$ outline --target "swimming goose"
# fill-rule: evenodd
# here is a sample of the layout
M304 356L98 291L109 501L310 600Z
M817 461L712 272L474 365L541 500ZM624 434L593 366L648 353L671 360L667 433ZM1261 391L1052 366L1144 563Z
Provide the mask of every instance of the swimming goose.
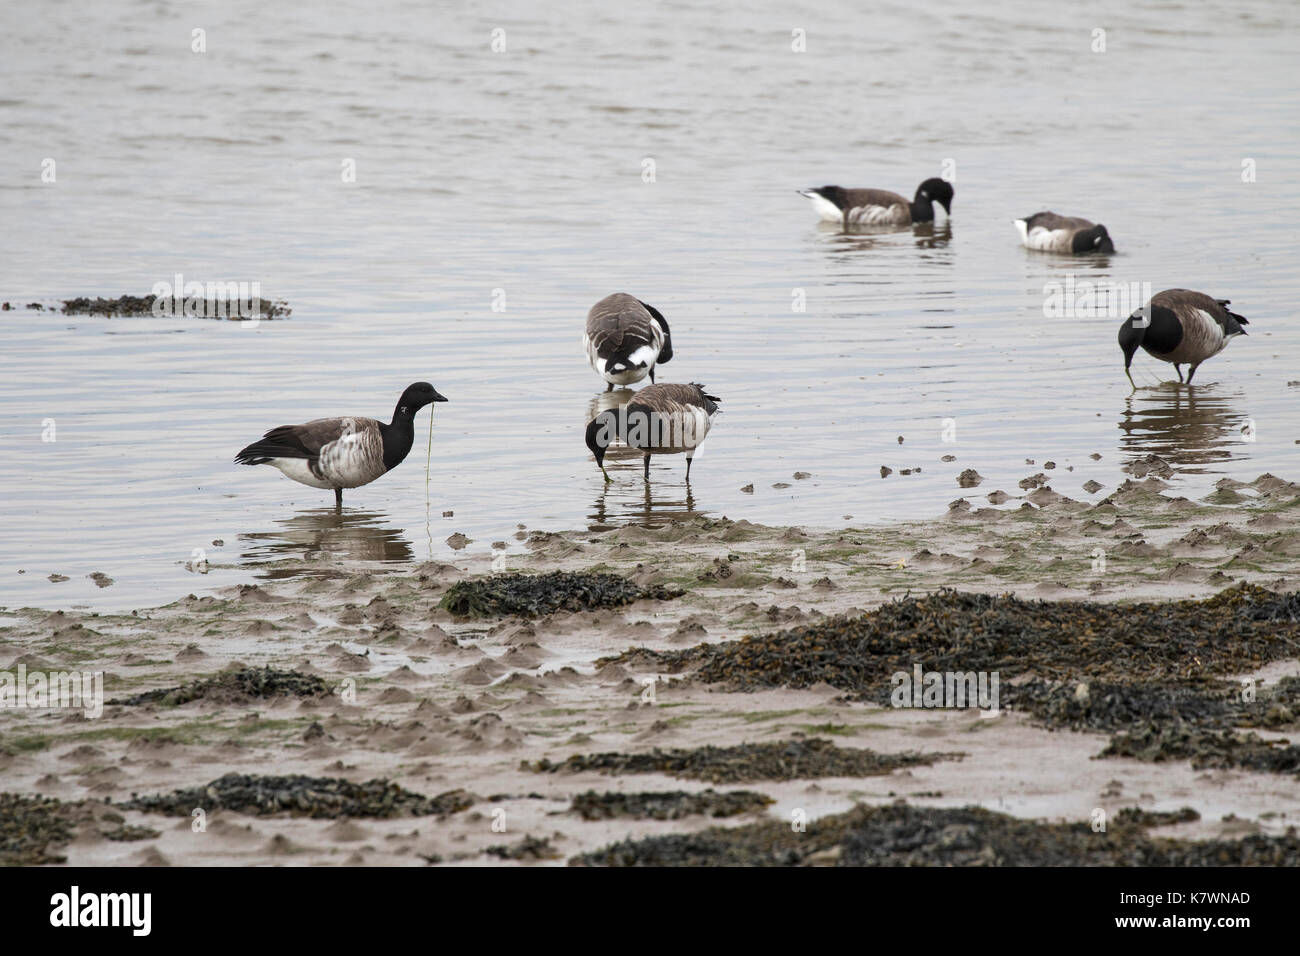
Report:
M909 202L900 194L878 189L847 189L837 186L828 186L799 190L799 194L807 197L823 220L846 225L882 225L905 226L915 223L930 222L935 218L933 203L938 202L949 216L954 192L951 184L939 178L931 178L921 183L917 188L914 201Z
M638 392L630 401L616 409L609 409L598 414L586 427L586 442L607 482L611 480L603 464L606 451L615 439L621 439L630 447L643 452L645 479L649 478L650 457L656 454L686 454L686 481L688 481L693 456L709 432L721 398L706 394L704 386L696 384L665 383L650 386Z
M583 341L590 365L608 384L607 391L642 380L648 375L653 384L655 365L670 362L673 352L668 323L657 309L625 293L608 295L589 310Z
M335 490L336 507L342 506L342 489L366 485L400 464L410 451L414 438L413 419L418 410L428 404L448 401L427 382L417 382L407 387L399 399L390 425L367 417L344 417L313 420L303 424L277 427L265 433L262 439L247 446L236 455L234 462L247 465L270 464L295 481L312 487Z
M1246 318L1227 310L1230 300L1217 300L1197 291L1170 288L1154 295L1146 308L1139 310L1124 321L1119 331L1118 342L1124 354L1126 375L1135 389L1130 369L1132 359L1139 346L1155 358L1173 364L1182 383L1181 363L1192 364L1185 382L1190 385L1196 370L1202 362L1222 351L1234 336L1247 334L1242 326L1250 323Z
M1114 246L1106 227L1081 218L1061 216L1049 211L1044 211L1022 219L1012 220L1018 231L1023 245L1033 250L1063 253L1114 253Z

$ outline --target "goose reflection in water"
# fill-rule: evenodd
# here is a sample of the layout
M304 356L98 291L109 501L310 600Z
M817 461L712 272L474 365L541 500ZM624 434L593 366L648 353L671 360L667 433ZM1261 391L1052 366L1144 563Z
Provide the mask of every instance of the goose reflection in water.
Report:
M256 561L272 561L284 558L305 558L317 553L340 557L348 560L371 562L408 562L414 559L410 543L399 529L384 524L389 519L386 514L358 511L338 511L332 508L301 510L291 517L279 520L275 530L243 533L239 538L245 546L242 557ZM258 576L272 579L313 573L297 566L292 570L268 569Z
M588 529L592 531L602 531L628 525L649 528L659 528L675 520L682 520L702 515L695 507L695 498L689 486L683 484L674 488L665 488L642 482L636 487L607 486L595 500Z
M1211 465L1248 457L1253 423L1239 408L1244 396L1240 390L1216 383L1188 386L1165 381L1159 385L1143 388L1127 397L1118 427L1122 432L1120 449L1129 461L1154 453L1182 472L1196 474L1216 471Z
M938 249L947 247L952 238L951 222L945 221L937 225L932 222L914 224L910 227L886 226L852 226L847 228L833 224L823 223L818 225L819 240L821 247L832 253L855 253L889 245L892 238L910 230L917 248Z

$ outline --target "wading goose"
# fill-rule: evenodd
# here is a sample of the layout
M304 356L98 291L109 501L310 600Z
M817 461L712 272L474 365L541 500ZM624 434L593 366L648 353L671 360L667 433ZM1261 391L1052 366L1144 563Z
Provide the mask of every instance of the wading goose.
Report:
M315 488L334 489L337 507L342 506L342 489L366 485L400 464L410 451L414 438L413 419L418 410L428 404L448 401L427 382L417 382L407 387L396 404L391 424L364 417L344 417L313 420L303 424L277 427L265 433L262 439L247 446L236 455L235 463L250 465L270 464L295 481Z
M1189 385L1198 366L1224 349L1232 337L1246 334L1243 325L1249 324L1247 318L1228 311L1229 299L1217 300L1199 292L1183 289L1171 289L1155 294L1146 308L1134 313L1120 327L1117 340L1124 354L1126 375L1135 389L1130 368L1136 350L1141 347L1154 358L1173 364L1181 382L1183 378L1180 365L1191 364L1186 380Z
M648 376L653 384L655 365L669 362L673 356L671 339L668 323L657 309L625 293L608 295L589 310L583 341L590 365L608 384L607 391L637 382Z
M721 399L706 393L703 385L666 383L645 387L623 406L601 412L586 427L586 442L607 482L611 481L603 463L608 446L617 438L644 454L644 477L648 480L651 455L659 454L686 454L686 481L695 452L707 436Z
M1032 250L1062 253L1114 253L1114 246L1105 226L1078 217L1064 217L1047 210L1022 219L1012 220L1018 231L1023 245Z
M921 183L916 190L915 199L910 203L901 195L881 189L848 189L838 186L828 186L799 190L799 194L807 197L823 220L840 223L846 226L861 225L906 226L914 223L931 222L935 217L933 203L938 202L949 216L954 192L950 183L938 178L931 178Z

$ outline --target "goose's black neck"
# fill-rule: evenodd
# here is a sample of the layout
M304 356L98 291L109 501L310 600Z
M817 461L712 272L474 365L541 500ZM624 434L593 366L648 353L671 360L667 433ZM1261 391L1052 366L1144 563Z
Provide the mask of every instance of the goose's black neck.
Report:
M934 220L933 200L921 196L918 191L918 194L910 206L912 222L929 222Z
M399 402L394 411L392 422L387 425L381 424L385 469L390 470L402 462L409 453L413 445L414 437L414 409Z
M1154 304L1150 309L1150 324L1145 333L1142 344L1149 353L1166 354L1175 350L1181 342L1184 334L1182 326L1174 312L1168 308Z

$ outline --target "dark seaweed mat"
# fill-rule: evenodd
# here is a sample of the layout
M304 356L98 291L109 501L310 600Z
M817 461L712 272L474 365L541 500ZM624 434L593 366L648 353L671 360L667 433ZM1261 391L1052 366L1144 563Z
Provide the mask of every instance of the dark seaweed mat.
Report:
M359 817L388 818L407 816L445 815L461 811L472 805L474 799L459 789L431 798L408 791L381 778L358 784L339 778L315 778L302 775L278 776L244 775L231 773L201 787L176 790L169 794L142 797L133 794L131 800L120 804L125 808L176 816L190 816L195 807L209 811L223 809L258 816L266 816L280 813L317 818Z
M560 610L579 611L621 606L643 598L660 600L678 597L684 592L657 586L643 588L618 575L600 572L556 572L532 575L518 573L498 574L457 583L448 589L441 602L442 607L460 617L475 617L511 615L534 617Z
M1189 686L1175 683L1120 684L1088 681L1085 694L1077 693L1080 683L1031 681L1023 685L1007 688L1001 693L1002 703L1027 711L1052 728L1065 727L1077 730L1112 731L1148 722L1188 722L1204 728L1260 727L1279 728L1292 724L1300 710L1300 678L1285 677L1272 686L1260 685L1255 701L1243 701L1242 685L1229 682Z
M1248 836L1238 841L1188 841L1147 836L1148 821L1137 814L1118 814L1103 833L1094 832L1089 823L1061 824L1024 820L975 807L942 809L895 805L857 809L810 823L804 833L795 832L786 821L769 821L736 827L714 827L695 834L676 834L624 841L572 858L569 865L648 866L794 866L825 862L848 866L1300 866L1300 838L1293 827L1280 837ZM1158 815L1149 822L1155 825L1176 822L1169 817L1189 818L1186 810L1177 815Z
M318 677L295 671L276 670L267 668L244 668L220 673L213 677L196 680L176 687L153 690L127 698L107 701L111 705L137 705L149 703L160 703L166 706L178 706L199 699L210 699L223 702L267 698L278 696L313 697L328 696L331 692L329 685Z
M24 866L65 862L66 858L51 851L51 846L59 847L69 842L74 836L74 827L66 817L62 803L54 798L27 796L0 791L0 866Z
M722 793L710 789L697 793L682 791L628 793L587 791L572 798L571 810L587 821L624 818L668 820L693 815L706 815L719 818L760 811L774 802L769 796L751 791L733 791Z
M629 662L646 661L674 670L697 666L699 679L744 690L782 686L802 689L824 681L860 699L889 704L890 676L919 662L928 671L999 671L1002 688L1016 675L1032 675L1051 680L1091 678L1129 684L1146 681L1202 682L1221 675L1249 672L1270 661L1300 655L1300 624L1297 620L1297 593L1280 595L1256 586L1240 585L1207 600L1120 605L1086 602L1025 601L1008 595L972 594L945 589L931 595L895 600L870 613L717 644L703 644L678 651L629 651L616 660Z
M1294 723L1300 711L1300 680L1291 677L1259 690L1256 702L1243 702L1240 686L1221 680L1226 675L1250 672L1270 661L1300 657L1300 592L1280 594L1244 583L1204 600L1122 605L1076 602L1023 601L1009 596L968 594L946 589L929 596L902 598L867 614L719 644L705 644L675 652L629 651L615 660L626 663L648 662L670 672L697 666L696 678L743 690L780 686L799 688L823 682L846 691L850 698L890 705L890 676L919 662L928 671L998 671L1001 706L1027 711L1047 727L1120 733L1102 754L1147 760L1192 759L1194 766L1243 768L1280 773L1300 773L1300 748L1231 731L1237 727L1280 728ZM1081 681L1088 685L1086 696L1075 693Z
M496 845L485 848L484 853L508 860L530 860L557 859L562 855L550 845L549 838L535 838L530 835L526 836L515 844L505 845Z
M156 296L150 294L142 296L123 295L112 299L79 297L62 301L62 313L68 314L143 316L152 316ZM204 302L204 316L218 317L224 306L226 315L236 315L237 298L230 298L224 301L209 299ZM261 300L261 317L271 319L289 315L292 311L284 300ZM173 312L178 315L184 315L186 299L176 298L171 301Z
M838 748L832 742L818 738L722 747L710 746L635 754L607 753L571 756L560 764L544 759L533 764L523 761L523 769L539 772L566 772L597 771L613 774L657 772L688 779L701 779L715 784L841 776L860 777L887 774L900 767L932 764L935 760L960 759L964 753L916 753L882 754L868 749Z
M1300 748L1286 741L1267 741L1255 733L1234 731L1230 729L1206 729L1180 720L1170 724L1158 725L1144 721L1135 727L1112 737L1107 747L1100 755L1104 757L1127 757L1152 762L1188 759L1194 769L1214 768L1221 769L1239 768L1264 772L1300 775Z

